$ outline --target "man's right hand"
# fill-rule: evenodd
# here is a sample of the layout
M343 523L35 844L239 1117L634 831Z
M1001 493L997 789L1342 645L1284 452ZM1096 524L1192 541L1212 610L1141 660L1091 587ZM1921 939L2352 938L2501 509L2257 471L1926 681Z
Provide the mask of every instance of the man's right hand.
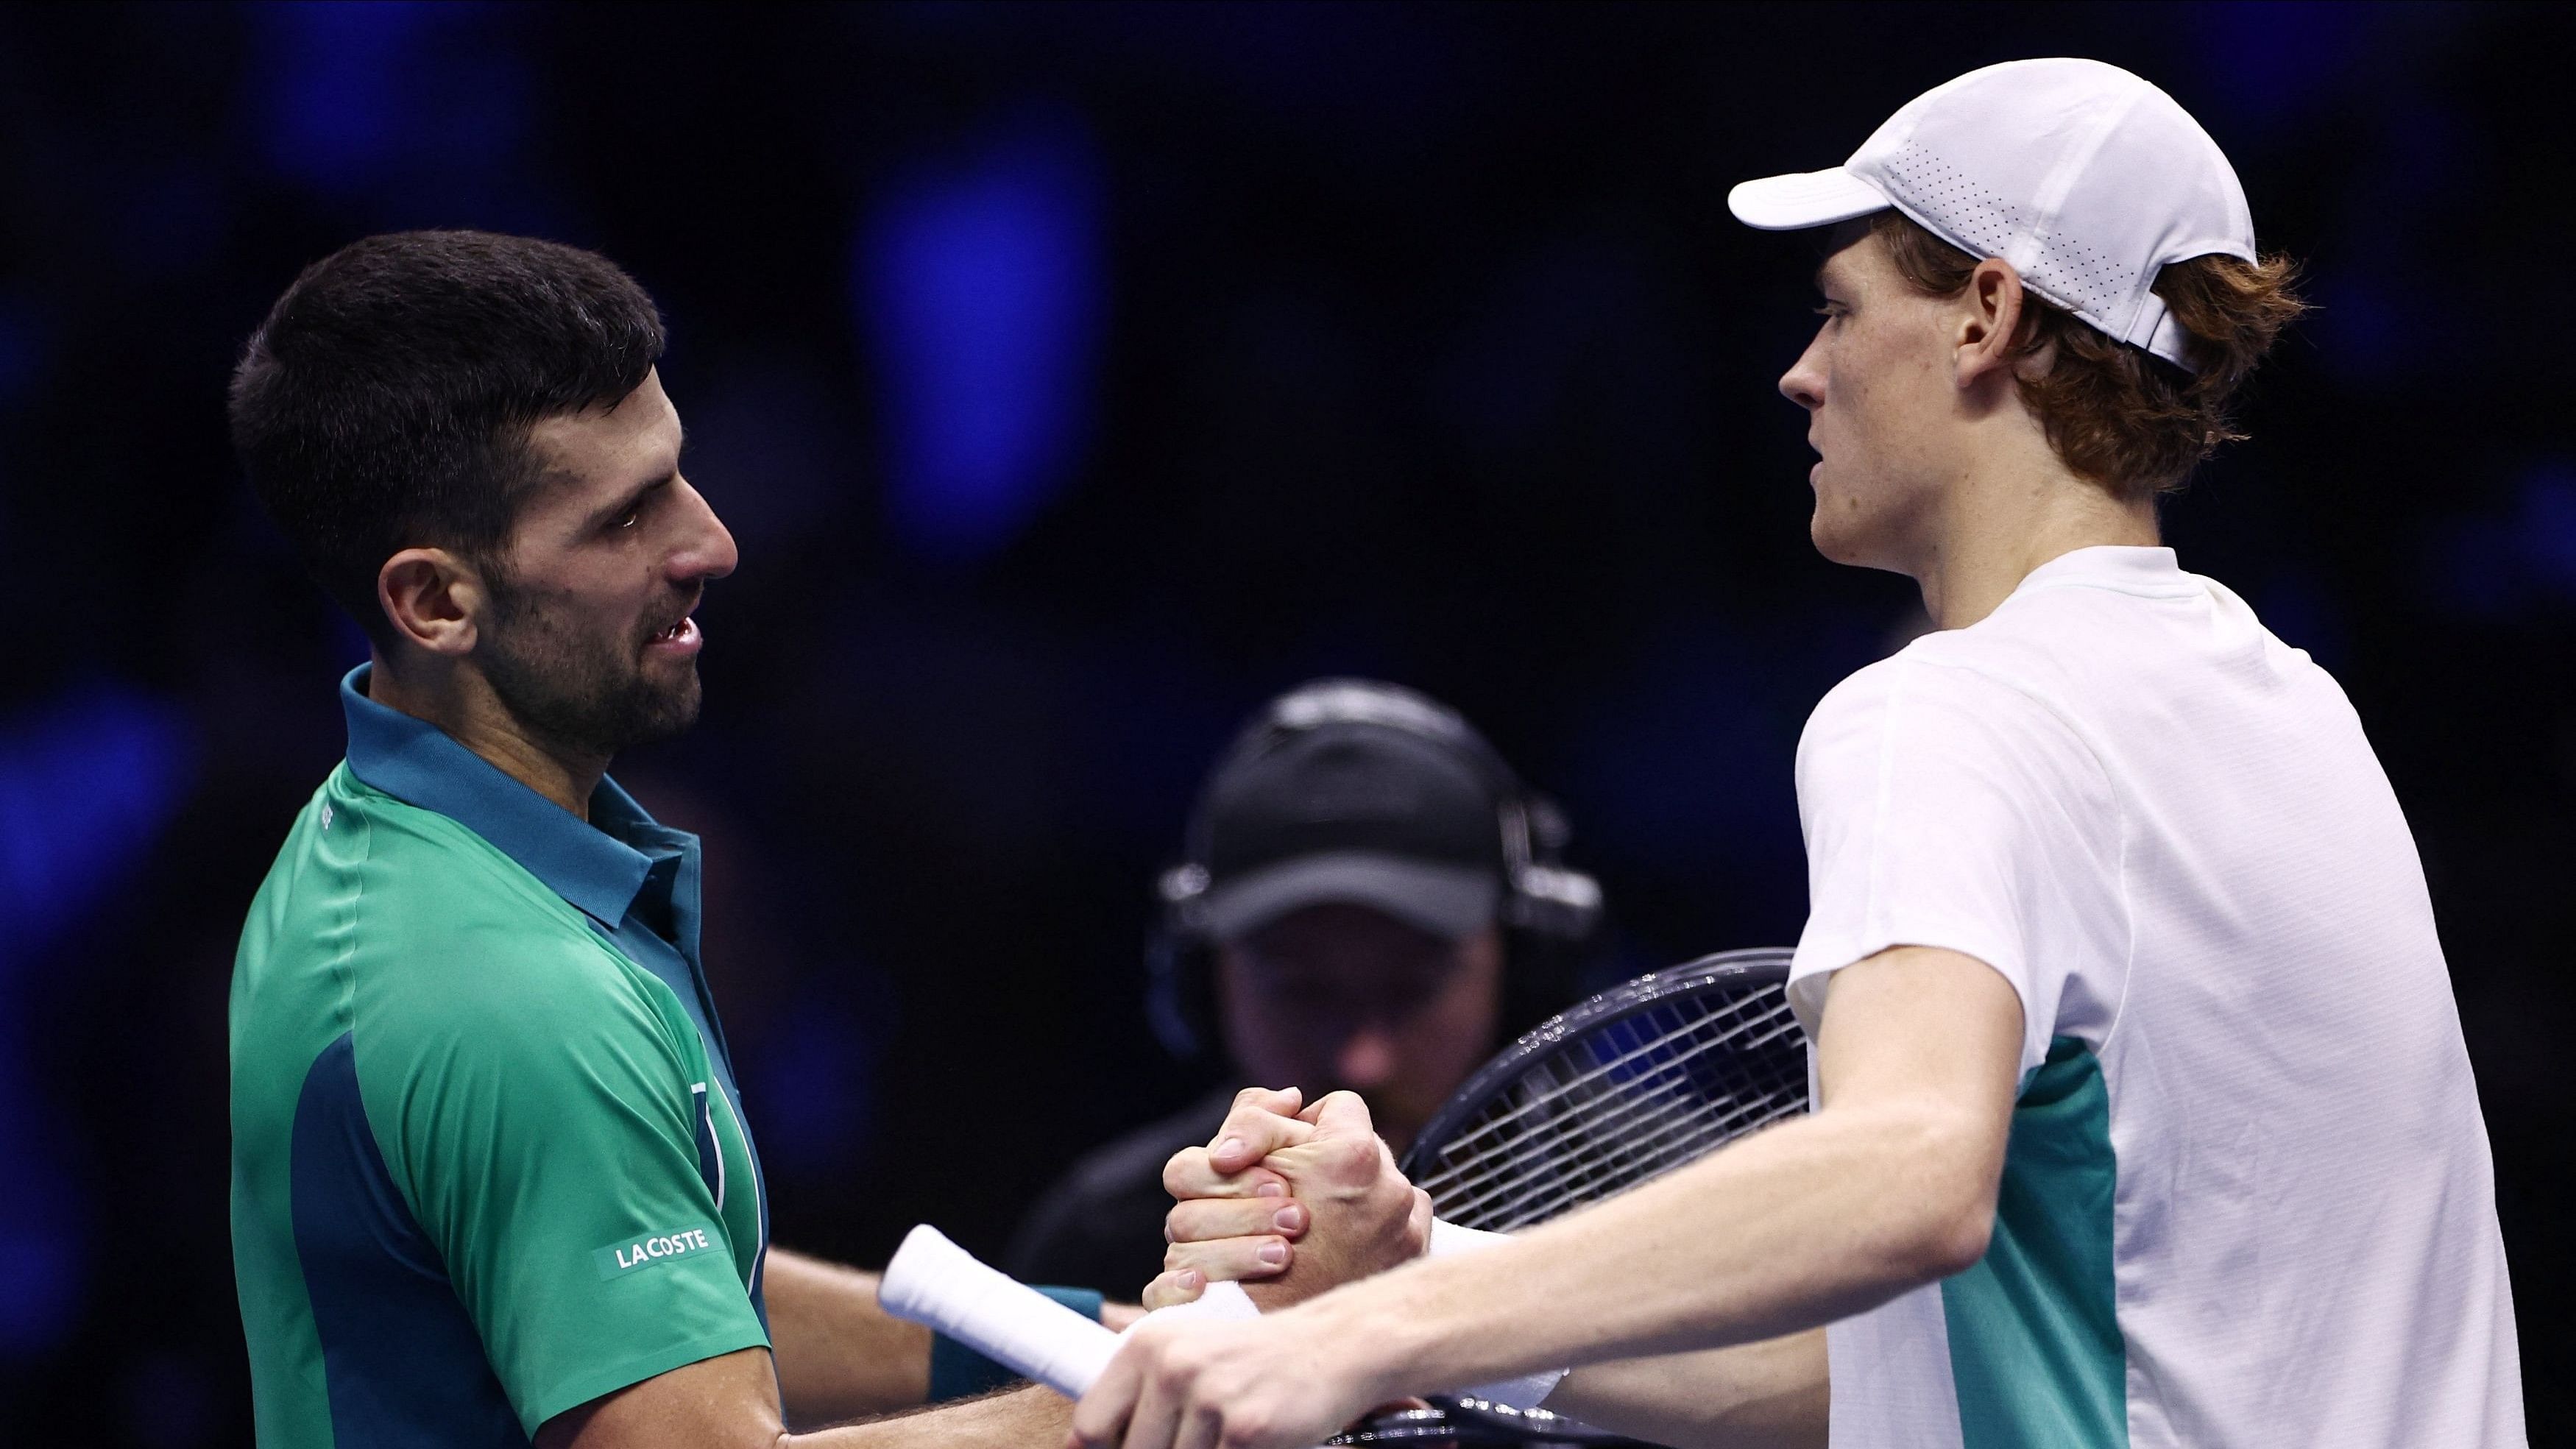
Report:
M1356 1094L1338 1091L1306 1107L1296 1091L1245 1090L1209 1148L1186 1149L1167 1162L1164 1183L1179 1201L1167 1218L1167 1267L1145 1293L1148 1308L1190 1301L1211 1281L1241 1280L1258 1306L1273 1310L1418 1257L1428 1245L1430 1198L1405 1180Z

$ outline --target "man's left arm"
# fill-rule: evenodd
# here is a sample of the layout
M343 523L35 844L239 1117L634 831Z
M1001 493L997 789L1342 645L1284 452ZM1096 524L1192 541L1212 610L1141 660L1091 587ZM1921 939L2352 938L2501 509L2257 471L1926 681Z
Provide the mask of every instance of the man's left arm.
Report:
M2022 1007L2011 984L1982 962L1949 950L1898 946L1835 973L1818 1039L1821 1111L1747 1139L1666 1178L1477 1254L1412 1264L1255 1322L1139 1332L1079 1407L1074 1428L1086 1442L1148 1449L1221 1437L1228 1447L1309 1445L1377 1402L1540 1371L1777 1338L1839 1319L1972 1265L1985 1251L2019 1072Z
M878 1276L773 1247L763 1269L773 1355L786 1421L793 1428L807 1428L890 1412L923 1403L928 1394L931 1330L887 1315L878 1301Z

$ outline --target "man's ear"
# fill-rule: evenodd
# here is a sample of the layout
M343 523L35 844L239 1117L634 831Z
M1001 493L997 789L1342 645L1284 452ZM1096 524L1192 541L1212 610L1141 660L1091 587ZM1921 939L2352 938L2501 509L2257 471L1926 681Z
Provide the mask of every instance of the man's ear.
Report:
M378 572L378 603L399 639L428 652L453 658L471 653L479 638L479 624L490 607L490 595L478 571L459 556L440 548L407 548L389 557Z
M1977 265L1960 297L1961 310L1956 341L1956 381L1963 390L1979 385L1992 376L2011 376L2018 361L2013 348L2024 321L2025 289L2016 267L2001 258L1988 258Z

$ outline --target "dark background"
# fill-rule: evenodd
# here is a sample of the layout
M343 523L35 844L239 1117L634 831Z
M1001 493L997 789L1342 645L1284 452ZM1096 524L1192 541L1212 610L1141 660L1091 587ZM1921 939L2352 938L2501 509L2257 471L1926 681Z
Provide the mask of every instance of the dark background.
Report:
M342 749L333 684L362 646L297 572L243 490L223 440L222 387L241 340L301 265L368 231L435 224L525 230L605 250L657 293L673 324L664 376L694 438L689 470L741 539L743 569L708 596L703 725L619 767L648 805L709 840L709 959L769 1166L780 1241L872 1263L917 1219L996 1252L1028 1196L1086 1143L1169 1105L1199 1080L1157 1052L1138 1011L1150 875L1172 855L1193 780L1236 719L1272 691L1327 670L1376 673L1454 701L1566 805L1619 914L1626 967L1795 936L1804 889L1789 770L1797 729L1821 692L1911 628L1908 585L1826 565L1806 546L1801 421L1770 389L1809 330L1806 245L1737 228L1721 200L1738 178L1834 164L1904 99L1978 63L2074 53L2122 62L2173 91L2234 157L2268 244L2308 259L2319 311L2257 382L2250 441L2213 464L2167 515L2185 565L2227 580L2349 688L2418 831L2488 1112L2538 1442L2576 1430L2566 1299L2576 782L2576 430L2570 430L2570 22L2546 7L929 6L849 10L355 6L6 9L0 24L0 1401L0 1440L45 1428L136 1446L246 1443L249 1416L226 1233L225 992L239 919L290 818Z

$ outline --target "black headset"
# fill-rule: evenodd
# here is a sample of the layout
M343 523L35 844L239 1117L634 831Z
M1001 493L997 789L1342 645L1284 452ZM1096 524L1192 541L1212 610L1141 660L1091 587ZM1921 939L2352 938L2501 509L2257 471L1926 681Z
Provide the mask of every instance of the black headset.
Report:
M1563 865L1561 856L1572 829L1556 802L1526 786L1489 742L1455 711L1402 686L1355 678L1329 678L1311 682L1276 698L1229 745L1194 804L1184 838L1184 860L1163 872L1156 882L1162 917L1148 948L1148 1014L1157 1038L1176 1056L1187 1060L1204 1054L1214 1038L1211 940L1203 920L1204 899L1211 885L1212 799L1216 783L1310 730L1336 725L1359 724L1394 730L1437 745L1472 768L1495 798L1505 874L1500 920L1506 935L1504 1041L1570 1002L1601 932L1604 899L1596 878Z

